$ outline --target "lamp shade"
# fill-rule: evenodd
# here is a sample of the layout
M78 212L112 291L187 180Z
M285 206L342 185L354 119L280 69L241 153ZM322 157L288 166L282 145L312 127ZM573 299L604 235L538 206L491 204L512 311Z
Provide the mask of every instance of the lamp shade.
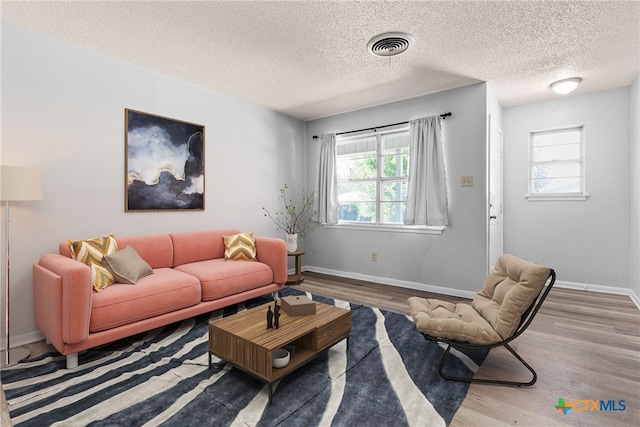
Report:
M16 166L1 165L0 180L0 201L32 201L43 200L44 196L43 176L43 172L39 169Z

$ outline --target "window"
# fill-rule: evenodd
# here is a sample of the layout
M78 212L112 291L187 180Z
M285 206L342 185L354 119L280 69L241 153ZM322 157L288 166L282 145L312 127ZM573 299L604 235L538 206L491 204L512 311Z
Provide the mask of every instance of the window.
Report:
M584 176L584 131L583 126L573 126L564 128L534 132L530 132L529 175L529 199L548 200L586 200Z
M336 158L338 185L338 223L349 223L379 225L403 225L406 207L409 163L409 131L407 126L403 128L372 134L338 137L336 147Z

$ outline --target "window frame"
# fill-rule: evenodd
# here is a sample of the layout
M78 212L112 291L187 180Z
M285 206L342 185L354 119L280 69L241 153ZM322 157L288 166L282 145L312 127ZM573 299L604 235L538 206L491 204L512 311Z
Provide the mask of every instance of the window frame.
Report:
M442 234L445 228L444 226L426 226L406 225L403 223L387 223L381 222L382 216L381 208L384 201L382 200L381 193L385 182L389 182L398 181L398 176L388 177L383 176L383 171L381 165L382 159L384 156L382 138L384 135L405 132L410 139L410 128L408 123L382 129L370 130L351 133L347 135L337 135L336 144L336 148L341 144L344 144L357 139L376 137L376 156L377 166L375 182L376 188L376 218L374 222L365 222L338 220L338 224L326 224L325 228L358 230L426 234ZM408 185L410 163L407 171L407 175L401 175L407 186ZM411 148L409 142L407 158L410 159L410 152ZM338 154L336 149L336 163L338 162ZM404 202L406 209L406 199Z
M528 149L528 157L527 193L526 199L530 201L582 201L588 199L588 194L586 191L585 130L585 125L571 125L539 130L529 132ZM533 192L533 171L536 166L545 165L576 165L580 165L580 189L575 192L559 192L555 193L545 192ZM563 133L570 131L578 131L579 139L579 143L578 158L561 160L554 159L550 160L538 161L534 161L534 144L537 136Z

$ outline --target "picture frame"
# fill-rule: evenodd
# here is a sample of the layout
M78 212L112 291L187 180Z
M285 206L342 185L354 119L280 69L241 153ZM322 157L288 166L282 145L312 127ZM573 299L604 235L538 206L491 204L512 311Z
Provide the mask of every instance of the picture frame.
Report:
M205 126L130 109L125 109L125 212L176 211L203 211L205 206Z

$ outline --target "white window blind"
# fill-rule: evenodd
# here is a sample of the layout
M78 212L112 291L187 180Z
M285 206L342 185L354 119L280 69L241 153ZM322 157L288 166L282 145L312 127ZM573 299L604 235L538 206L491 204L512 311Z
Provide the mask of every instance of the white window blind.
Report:
M533 199L537 198L549 200L563 198L573 198L582 200L586 198L584 172L585 168L584 161L584 126L572 126L563 128L532 132L530 134L529 167L529 181L528 198Z

